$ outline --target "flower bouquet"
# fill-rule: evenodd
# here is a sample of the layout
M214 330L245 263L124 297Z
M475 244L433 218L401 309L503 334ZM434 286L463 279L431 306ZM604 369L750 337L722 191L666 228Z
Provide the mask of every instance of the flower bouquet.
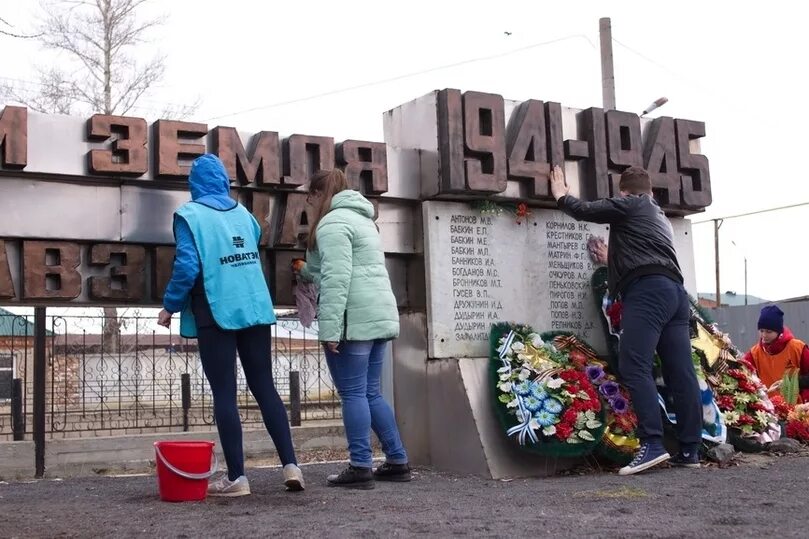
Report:
M719 383L714 387L717 397L717 403L724 416L727 426L737 431L740 436L758 444L764 444L777 440L780 436L780 428L773 403L767 396L766 390L752 370L742 361L729 362L729 369L721 375Z
M805 443L809 442L809 404L797 404L794 408L788 415L786 426L786 432L787 436Z
M591 453L599 443L605 430L604 411L597 392L585 373L573 367L568 354L543 341L529 326L501 323L493 326L491 332L491 369L497 413L508 437L515 439L521 448L549 456L575 457Z
M770 399L774 407L774 413L778 418L780 422L785 423L788 419L789 414L793 411L794 406L788 404L782 395L777 394L770 397Z
M589 381L596 387L605 411L606 428L601 443L596 451L603 456L619 464L624 465L631 461L640 444L636 434L638 419L632 407L628 392L609 371L607 364L598 358L594 349L574 335L567 332L551 332L540 335L543 339L550 342L560 351L567 352L572 364L585 373Z

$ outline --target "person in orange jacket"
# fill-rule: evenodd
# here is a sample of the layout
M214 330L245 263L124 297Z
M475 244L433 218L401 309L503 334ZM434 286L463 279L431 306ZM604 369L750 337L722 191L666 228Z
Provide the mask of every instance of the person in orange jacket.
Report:
M745 356L746 360L753 365L759 377L771 395L778 392L784 375L788 370L797 370L799 374L800 401L809 402L809 347L802 341L794 337L790 329L784 325L784 312L775 305L769 305L762 308L758 324L760 340Z

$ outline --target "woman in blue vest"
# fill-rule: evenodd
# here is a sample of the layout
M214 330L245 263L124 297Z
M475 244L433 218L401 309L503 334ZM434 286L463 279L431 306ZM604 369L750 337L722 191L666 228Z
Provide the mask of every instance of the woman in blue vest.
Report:
M260 409L267 429L282 461L284 482L288 490L304 490L304 481L295 456L286 411L273 382L271 366L271 325L276 322L271 299L262 269L259 252L260 226L248 210L229 197L230 183L225 167L215 155L206 154L193 161L189 177L192 200L179 208L173 217L176 252L172 275L164 294L163 308L157 323L169 328L173 312L181 312L181 335L198 339L201 362L213 394L215 419L228 470L227 475L210 483L208 493L213 496L240 496L250 494L249 483L245 476L241 424L237 404L236 355L238 351L248 385Z
M323 343L329 368L342 402L343 418L350 456L350 466L341 473L329 476L328 481L331 486L366 489L374 488L375 480L396 481L410 481L411 475L408 460L392 410L379 391L382 367L389 341L399 335L399 314L386 267L378 230L373 220L374 206L358 192L349 188L344 174L338 170L317 172L310 180L309 201L316 209L308 240L307 263L293 266L303 280L316 283L319 292L318 311L319 340ZM387 461L373 471L370 437L372 428L380 441Z

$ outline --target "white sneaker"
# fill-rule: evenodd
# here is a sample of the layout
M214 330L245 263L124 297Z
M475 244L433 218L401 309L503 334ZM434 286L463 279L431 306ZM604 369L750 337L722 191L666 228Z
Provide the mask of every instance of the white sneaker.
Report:
M251 493L247 478L243 475L232 481L228 479L227 475L223 475L220 479L210 483L208 487L208 496L229 497L245 496Z
M305 483L302 472L298 466L294 464L286 464L283 468L284 483L288 491L301 491L305 489Z

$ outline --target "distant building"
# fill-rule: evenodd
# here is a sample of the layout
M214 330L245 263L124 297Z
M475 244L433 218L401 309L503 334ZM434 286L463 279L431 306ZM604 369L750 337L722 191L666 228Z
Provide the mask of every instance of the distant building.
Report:
M728 291L720 295L720 300L721 306L736 306L753 305L767 303L771 302L768 300L751 295L738 294L732 291ZM698 293L698 301L701 306L709 308L716 308L716 297L715 293L703 293Z

